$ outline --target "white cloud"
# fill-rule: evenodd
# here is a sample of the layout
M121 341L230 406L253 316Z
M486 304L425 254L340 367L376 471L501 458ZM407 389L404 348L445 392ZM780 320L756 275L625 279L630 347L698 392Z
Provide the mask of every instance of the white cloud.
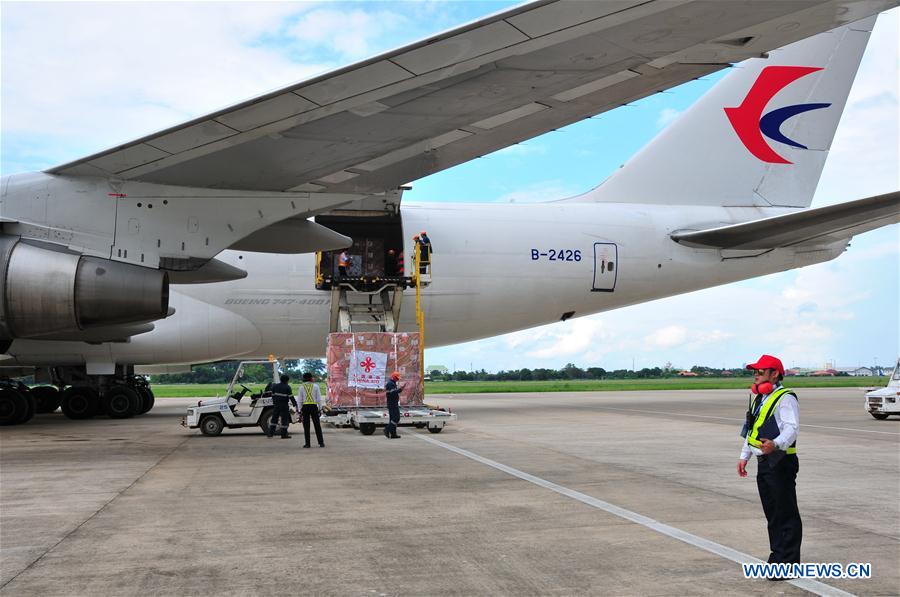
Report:
M278 31L286 17L307 10L309 5L282 3L10 3L3 6L2 65L3 136L26 135L60 139L63 146L83 145L79 151L62 159L81 158L86 147L97 151L305 78L326 68L328 64L294 64L283 52L260 41L262 35Z
M660 113L656 123L658 128L664 128L674 121L680 114L681 112L673 108L664 108Z
M677 345L682 344L687 340L687 330L684 326L678 325L672 325L656 330L645 338L646 341L655 346L663 348L670 348Z
M367 58L371 52L372 41L381 39L387 34L394 31L408 21L405 16L395 12L383 10L372 12L360 10L345 11L325 8L308 11L291 27L290 33L306 45L326 45L346 57L353 59Z

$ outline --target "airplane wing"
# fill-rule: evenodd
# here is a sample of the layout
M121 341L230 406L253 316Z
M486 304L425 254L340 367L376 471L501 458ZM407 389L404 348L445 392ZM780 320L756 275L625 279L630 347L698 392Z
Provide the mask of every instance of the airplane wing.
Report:
M747 0L739 3L716 0L540 0L507 10L370 59L316 77L79 160L50 169L49 173L74 176L97 176L193 187L270 191L315 191L353 193L378 193L729 66L728 65L896 6L899 0Z
M890 224L900 222L900 191L829 206L757 220L751 222L697 231L672 233L671 238L680 244L704 248L735 249L768 249L813 244L821 244L848 239L852 236Z

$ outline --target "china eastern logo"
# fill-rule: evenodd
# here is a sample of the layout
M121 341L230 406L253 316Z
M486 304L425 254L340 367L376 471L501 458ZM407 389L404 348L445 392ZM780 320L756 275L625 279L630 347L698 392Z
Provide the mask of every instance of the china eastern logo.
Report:
M801 149L808 147L785 136L780 130L781 125L793 116L809 111L829 107L831 103L821 103L799 104L782 107L763 114L764 109L774 96L791 83L807 75L823 69L816 67L781 66L770 66L763 69L740 106L723 108L739 138L750 153L762 161L769 163L784 164L792 163L774 151L763 137Z

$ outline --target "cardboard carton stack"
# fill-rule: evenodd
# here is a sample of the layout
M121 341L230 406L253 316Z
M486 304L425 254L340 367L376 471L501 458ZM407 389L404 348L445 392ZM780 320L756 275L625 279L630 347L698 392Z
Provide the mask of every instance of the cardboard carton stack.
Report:
M402 406L422 405L424 398L424 387L419 365L419 332L406 333L362 332L358 333L333 333L329 335L327 349L328 377L327 381L328 403L333 407L382 407L386 405L384 386L392 372L399 371L401 375L400 385L404 387L400 402Z

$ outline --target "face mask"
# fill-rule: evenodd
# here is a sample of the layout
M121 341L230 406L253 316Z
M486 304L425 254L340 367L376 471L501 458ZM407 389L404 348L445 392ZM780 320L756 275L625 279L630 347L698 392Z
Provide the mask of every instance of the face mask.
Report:
M766 395L771 393L774 389L773 385L769 382L764 382L760 384L754 384L750 386L751 391L755 394L759 394Z

